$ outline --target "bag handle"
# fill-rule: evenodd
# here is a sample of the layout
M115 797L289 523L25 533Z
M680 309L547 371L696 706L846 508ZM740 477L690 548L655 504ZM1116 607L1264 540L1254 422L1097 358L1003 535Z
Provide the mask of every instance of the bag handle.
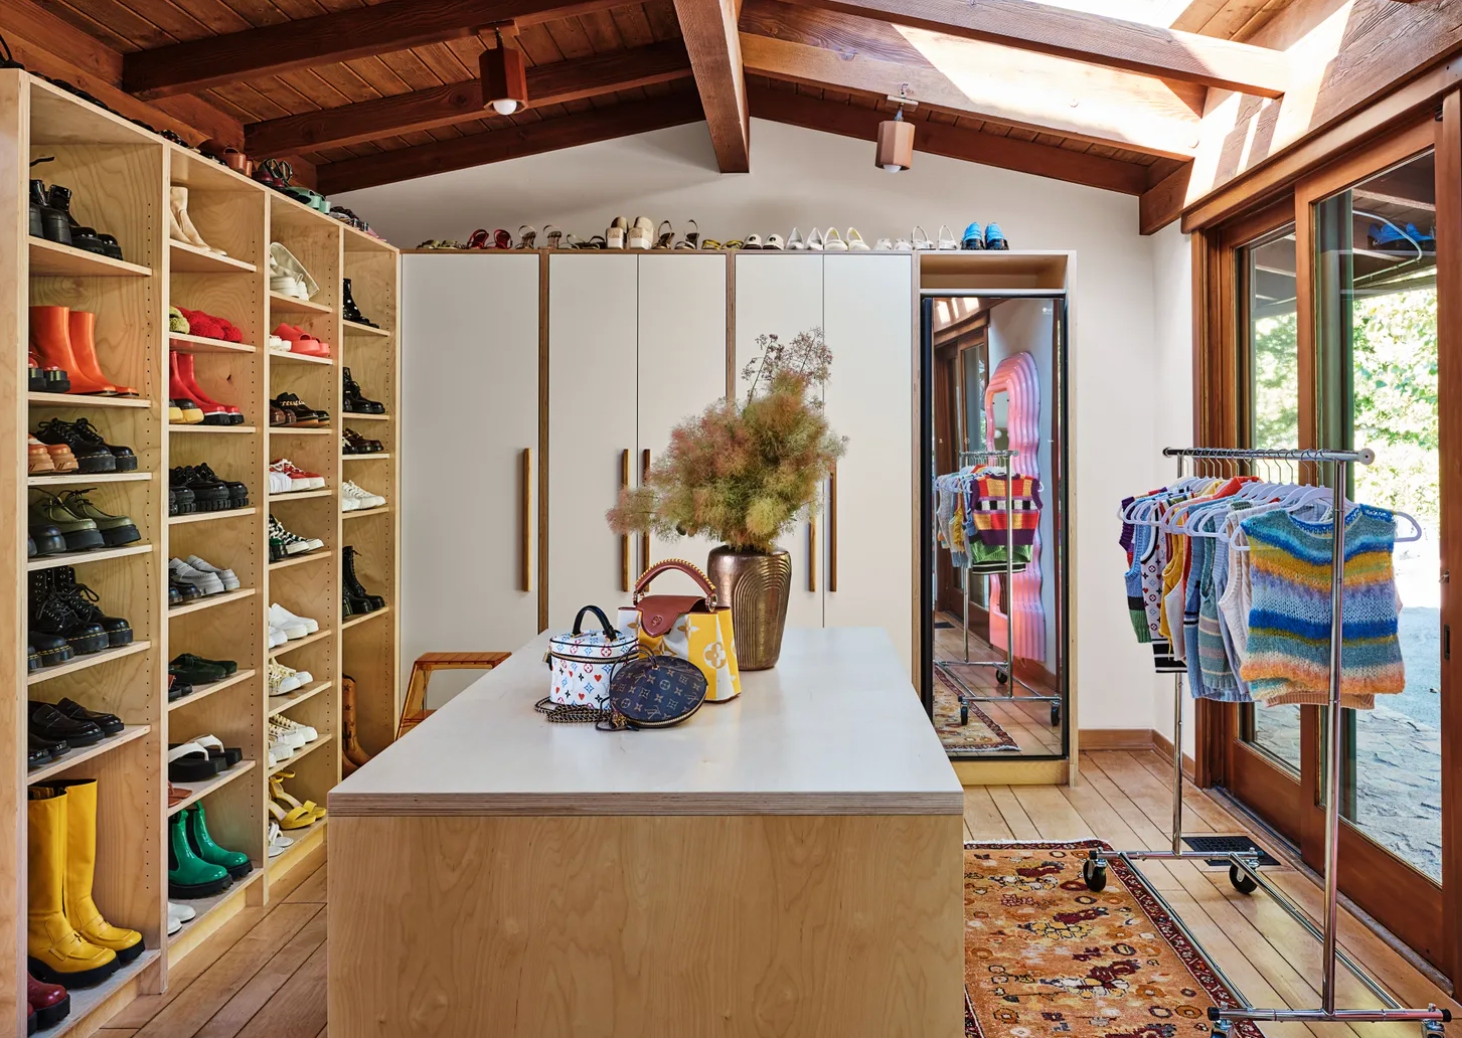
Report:
M715 587L703 571L690 562L679 559L666 559L654 564L637 581L634 590L633 601L636 605L645 595L649 585L654 578L664 572L675 571L681 572L691 577L704 594L708 608L713 610L717 608L717 597Z
M585 615L591 613L599 620L606 635L613 636L617 634L617 630L611 625L603 611L595 605L586 605L579 610L576 616L571 634L578 635L582 633L582 625Z

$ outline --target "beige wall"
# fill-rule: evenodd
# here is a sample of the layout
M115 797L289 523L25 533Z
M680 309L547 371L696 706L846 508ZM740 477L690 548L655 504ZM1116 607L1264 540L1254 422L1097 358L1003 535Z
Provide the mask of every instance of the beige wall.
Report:
M703 123L342 195L334 200L359 212L396 244L410 247L427 238L464 238L474 229L553 223L584 238L602 232L613 215L672 218L680 231L686 218L696 217L704 235L721 239L818 227L855 225L871 245L878 236L905 235L918 222L933 236L942 222L960 234L966 222L997 220L1016 248L1076 250L1071 351L1074 568L1073 598L1078 724L1083 728L1147 728L1154 725L1155 679L1148 650L1136 644L1126 615L1116 513L1121 492L1151 486L1167 469L1158 456L1169 435L1166 401L1188 399L1188 348L1183 271L1188 255L1168 238L1137 235L1137 198L919 153L910 172L892 176L873 168L873 144L754 119L752 174L719 176ZM409 398L413 351L427 345L404 342L404 380ZM1162 310L1161 333L1154 298L1157 290L1182 296ZM411 452L412 420L406 413L403 434ZM404 546L404 566L411 566L410 542Z

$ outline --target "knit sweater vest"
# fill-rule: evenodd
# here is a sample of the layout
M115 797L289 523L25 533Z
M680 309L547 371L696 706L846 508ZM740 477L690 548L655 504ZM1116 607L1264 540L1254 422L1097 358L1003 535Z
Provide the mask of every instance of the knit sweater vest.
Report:
M1255 700L1271 705L1289 703L1328 704L1332 615L1332 522L1303 522L1280 508L1243 521L1242 527L1250 542L1252 595L1248 650L1241 672ZM1404 664L1400 652L1392 555L1395 541L1395 520L1390 512L1361 504L1346 517L1343 595L1341 705L1369 710L1376 694L1398 694L1405 690Z

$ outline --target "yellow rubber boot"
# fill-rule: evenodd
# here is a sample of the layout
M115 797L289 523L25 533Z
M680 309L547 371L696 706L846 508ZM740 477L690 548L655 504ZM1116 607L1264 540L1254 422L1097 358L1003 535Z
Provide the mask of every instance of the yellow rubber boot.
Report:
M104 919L93 898L97 837L97 780L81 780L56 784L66 794L67 846L63 903L66 917L88 943L114 951L121 964L134 961L144 949L142 935L137 931L113 926Z
M118 966L116 952L89 943L68 921L64 911L63 896L67 846L67 798L64 790L31 786L28 804L28 869L29 873L27 950L29 972L43 982L61 984L69 988L95 985L110 976Z

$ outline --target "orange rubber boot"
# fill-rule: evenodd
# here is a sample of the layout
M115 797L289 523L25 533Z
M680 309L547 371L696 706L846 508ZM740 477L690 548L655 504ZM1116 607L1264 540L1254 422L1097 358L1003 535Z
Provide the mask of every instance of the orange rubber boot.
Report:
M105 384L111 395L134 397L138 395L134 389L112 385L100 369L95 347L95 334L96 313L72 310L69 316L69 329L72 353L87 379Z
M58 306L32 306L29 311L30 329L30 343L44 367L54 367L66 371L70 378L70 394L97 394L110 395L111 387L104 381L94 380L81 370L72 350L69 326L69 308Z

